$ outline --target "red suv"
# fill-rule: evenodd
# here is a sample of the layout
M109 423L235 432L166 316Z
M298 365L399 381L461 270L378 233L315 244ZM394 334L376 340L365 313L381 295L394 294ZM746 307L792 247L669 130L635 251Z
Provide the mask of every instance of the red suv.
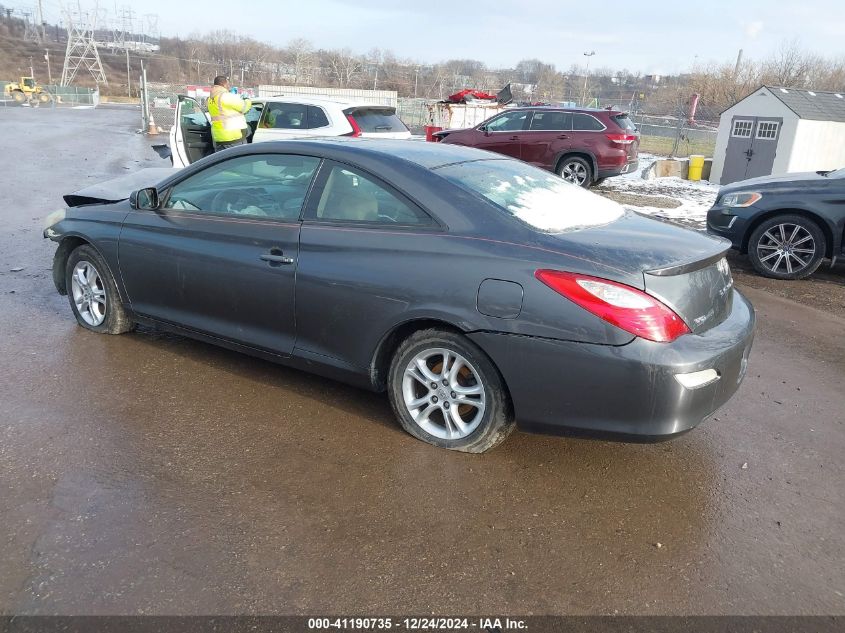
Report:
M555 172L567 181L586 187L596 184L606 178L636 170L638 161L639 134L636 127L626 113L614 110L583 108L579 109L544 107L508 109L473 128L435 132L434 137L438 141L489 150L517 158L536 166Z

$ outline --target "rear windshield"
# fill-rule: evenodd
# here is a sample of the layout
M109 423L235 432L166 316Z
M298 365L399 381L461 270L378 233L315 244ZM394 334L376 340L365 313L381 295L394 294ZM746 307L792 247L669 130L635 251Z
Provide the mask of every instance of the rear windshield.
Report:
M387 107L358 107L344 110L344 113L353 117L363 133L376 133L405 132L409 130L397 115L395 108Z
M636 132L637 130L636 126L633 121L629 118L627 114L623 114L610 117L615 121L620 128L627 131Z
M448 165L435 169L437 173L457 185L481 195L511 215L538 229L549 232L559 232L570 231L607 224L621 217L625 209L619 204L563 180L559 177L519 161L490 159Z

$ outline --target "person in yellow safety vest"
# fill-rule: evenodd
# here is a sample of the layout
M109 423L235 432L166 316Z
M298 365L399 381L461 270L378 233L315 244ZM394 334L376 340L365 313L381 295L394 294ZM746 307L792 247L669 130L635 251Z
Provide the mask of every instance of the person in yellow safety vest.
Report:
M228 78L224 76L217 76L214 80L214 84L207 102L210 116L212 137L216 151L245 143L248 131L248 125L244 115L252 106L251 101L231 92Z

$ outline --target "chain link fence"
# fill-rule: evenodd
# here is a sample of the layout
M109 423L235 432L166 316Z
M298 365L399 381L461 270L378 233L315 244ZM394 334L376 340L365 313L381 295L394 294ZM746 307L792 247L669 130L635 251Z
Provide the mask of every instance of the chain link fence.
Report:
M691 126L685 121L676 117L635 114L632 118L641 133L640 151L660 155L670 155L674 152L674 156L683 157L691 155L703 155L712 158L716 143L718 122L699 122Z
M146 104L146 109L142 107L142 117L147 116L151 119L142 121L143 129L147 130L151 122L164 132L169 133L175 121L175 113L178 102L178 94L187 94L187 86L183 84L174 84L147 82L146 87L142 87L142 98Z
M0 81L0 107L94 107L99 104L100 96L98 89L78 86L38 85L36 93L27 94L17 90L16 82Z

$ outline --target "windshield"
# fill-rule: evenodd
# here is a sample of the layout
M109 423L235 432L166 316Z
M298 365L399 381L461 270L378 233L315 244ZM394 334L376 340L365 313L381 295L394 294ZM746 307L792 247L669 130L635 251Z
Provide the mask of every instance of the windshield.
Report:
M624 215L624 208L618 204L573 184L568 183L557 176L518 161L490 159L446 165L435 171L457 185L481 195L511 215L540 230L551 232L571 231L610 223Z

